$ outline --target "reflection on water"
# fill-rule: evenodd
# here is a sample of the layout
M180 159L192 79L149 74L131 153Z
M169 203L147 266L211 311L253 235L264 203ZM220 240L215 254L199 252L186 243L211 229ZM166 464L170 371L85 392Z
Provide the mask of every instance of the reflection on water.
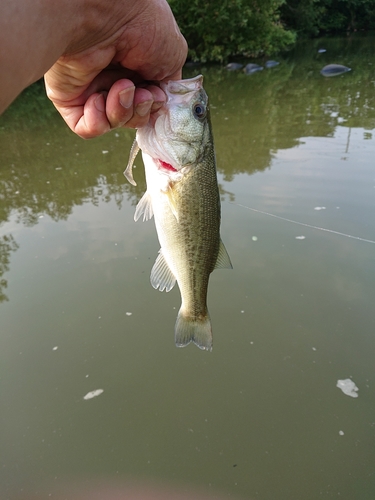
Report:
M1 458L0 489L2 498L44 498L79 483L79 492L89 490L94 480L114 491L119 483L126 492L134 483L159 484L162 491L188 492L197 489L205 496L271 500L334 498L371 500L375 497L374 468L373 363L375 319L372 312L375 272L374 166L375 97L372 37L307 42L280 59L279 65L250 76L213 67L200 67L210 99L223 208L222 234L234 265L233 273L212 273L208 300L215 334L213 355L188 348L181 350L174 348L173 325L180 298L175 290L164 296L149 285L149 276L158 248L153 222L133 223L134 207L146 188L142 167L134 171L137 187L129 186L123 175L135 131L119 130L96 140L82 141L66 128L38 85L27 90L0 119L0 302ZM319 69L332 62L352 67L352 72L325 80ZM336 387L337 381L352 378L359 389L357 399L349 398ZM86 398L101 388L100 397ZM322 44L328 51L317 54Z
M18 246L13 237L12 234L6 234L0 237L0 303L8 299L5 293L4 294L4 289L7 288L7 281L2 277L5 272L9 271L9 267L10 259L11 252L17 250Z

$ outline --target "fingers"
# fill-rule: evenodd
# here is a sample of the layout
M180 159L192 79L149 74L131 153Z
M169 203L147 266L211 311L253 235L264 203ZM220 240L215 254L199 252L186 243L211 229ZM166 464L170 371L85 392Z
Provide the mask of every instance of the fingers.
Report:
M59 110L69 126L76 134L83 138L88 139L102 135L110 130L111 128L106 115L106 98L104 94L92 94L87 100L84 106L76 106L68 116Z
M81 137L87 139L102 135L112 129L120 127L139 128L144 126L149 122L151 114L159 110L167 99L165 94L157 85L148 85L144 87L135 87L132 81L124 79L114 83L108 92L96 92L90 95L83 104L80 99L68 103L54 102L56 107L72 131Z
M123 127L138 128L146 125L150 118L150 114L160 109L166 100L166 95L157 85L148 85L144 87L136 87L128 80L119 80L111 88L108 94L106 102L106 112L111 128Z

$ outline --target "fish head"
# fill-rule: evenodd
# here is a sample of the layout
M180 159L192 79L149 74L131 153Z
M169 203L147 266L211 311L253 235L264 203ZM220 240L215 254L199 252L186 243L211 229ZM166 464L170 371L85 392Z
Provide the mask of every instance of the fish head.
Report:
M211 135L207 94L203 88L203 77L200 75L195 78L161 83L161 87L167 95L167 101L158 113L155 120L137 131L137 141L141 150L160 162L171 166L176 171L180 171L185 168L193 165L199 161L203 154Z

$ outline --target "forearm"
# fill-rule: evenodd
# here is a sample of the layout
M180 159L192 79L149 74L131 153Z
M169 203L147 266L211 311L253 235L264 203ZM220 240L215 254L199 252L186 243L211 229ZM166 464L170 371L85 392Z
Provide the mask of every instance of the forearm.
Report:
M80 52L91 44L93 39L98 43L98 34L102 34L103 39L108 39L108 33L105 28L107 22L109 29L115 37L116 25L113 21L117 17L124 23L124 10L128 15L130 20L134 10L138 10L148 2L144 0L110 0L111 4L109 9L108 2L99 0L0 0L0 114L9 103L27 86L43 76L62 54Z
M0 100L0 112L14 99L23 88L40 78L64 51L71 40L80 23L82 23L81 3L73 0L1 0L0 11Z

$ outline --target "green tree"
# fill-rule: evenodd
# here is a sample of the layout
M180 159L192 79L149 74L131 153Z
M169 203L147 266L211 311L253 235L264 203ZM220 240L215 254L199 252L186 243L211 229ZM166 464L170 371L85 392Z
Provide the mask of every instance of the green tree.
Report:
M325 8L321 0L288 0L280 7L280 14L283 21L288 28L294 30L299 35L313 36L319 34L319 25L321 18L325 11Z
M280 8L280 15L282 20L289 29L296 31L299 35L314 36L323 33L337 33L349 31L354 31L363 29L368 30L375 29L375 21L374 0L287 0Z
M286 48L295 42L295 35L291 32L285 30L279 18L279 8L285 0L193 0L189 2L182 0L168 0L182 32L188 41L190 58L195 61L213 61L226 62L229 56L239 55L249 57L254 57L264 54L270 55Z

